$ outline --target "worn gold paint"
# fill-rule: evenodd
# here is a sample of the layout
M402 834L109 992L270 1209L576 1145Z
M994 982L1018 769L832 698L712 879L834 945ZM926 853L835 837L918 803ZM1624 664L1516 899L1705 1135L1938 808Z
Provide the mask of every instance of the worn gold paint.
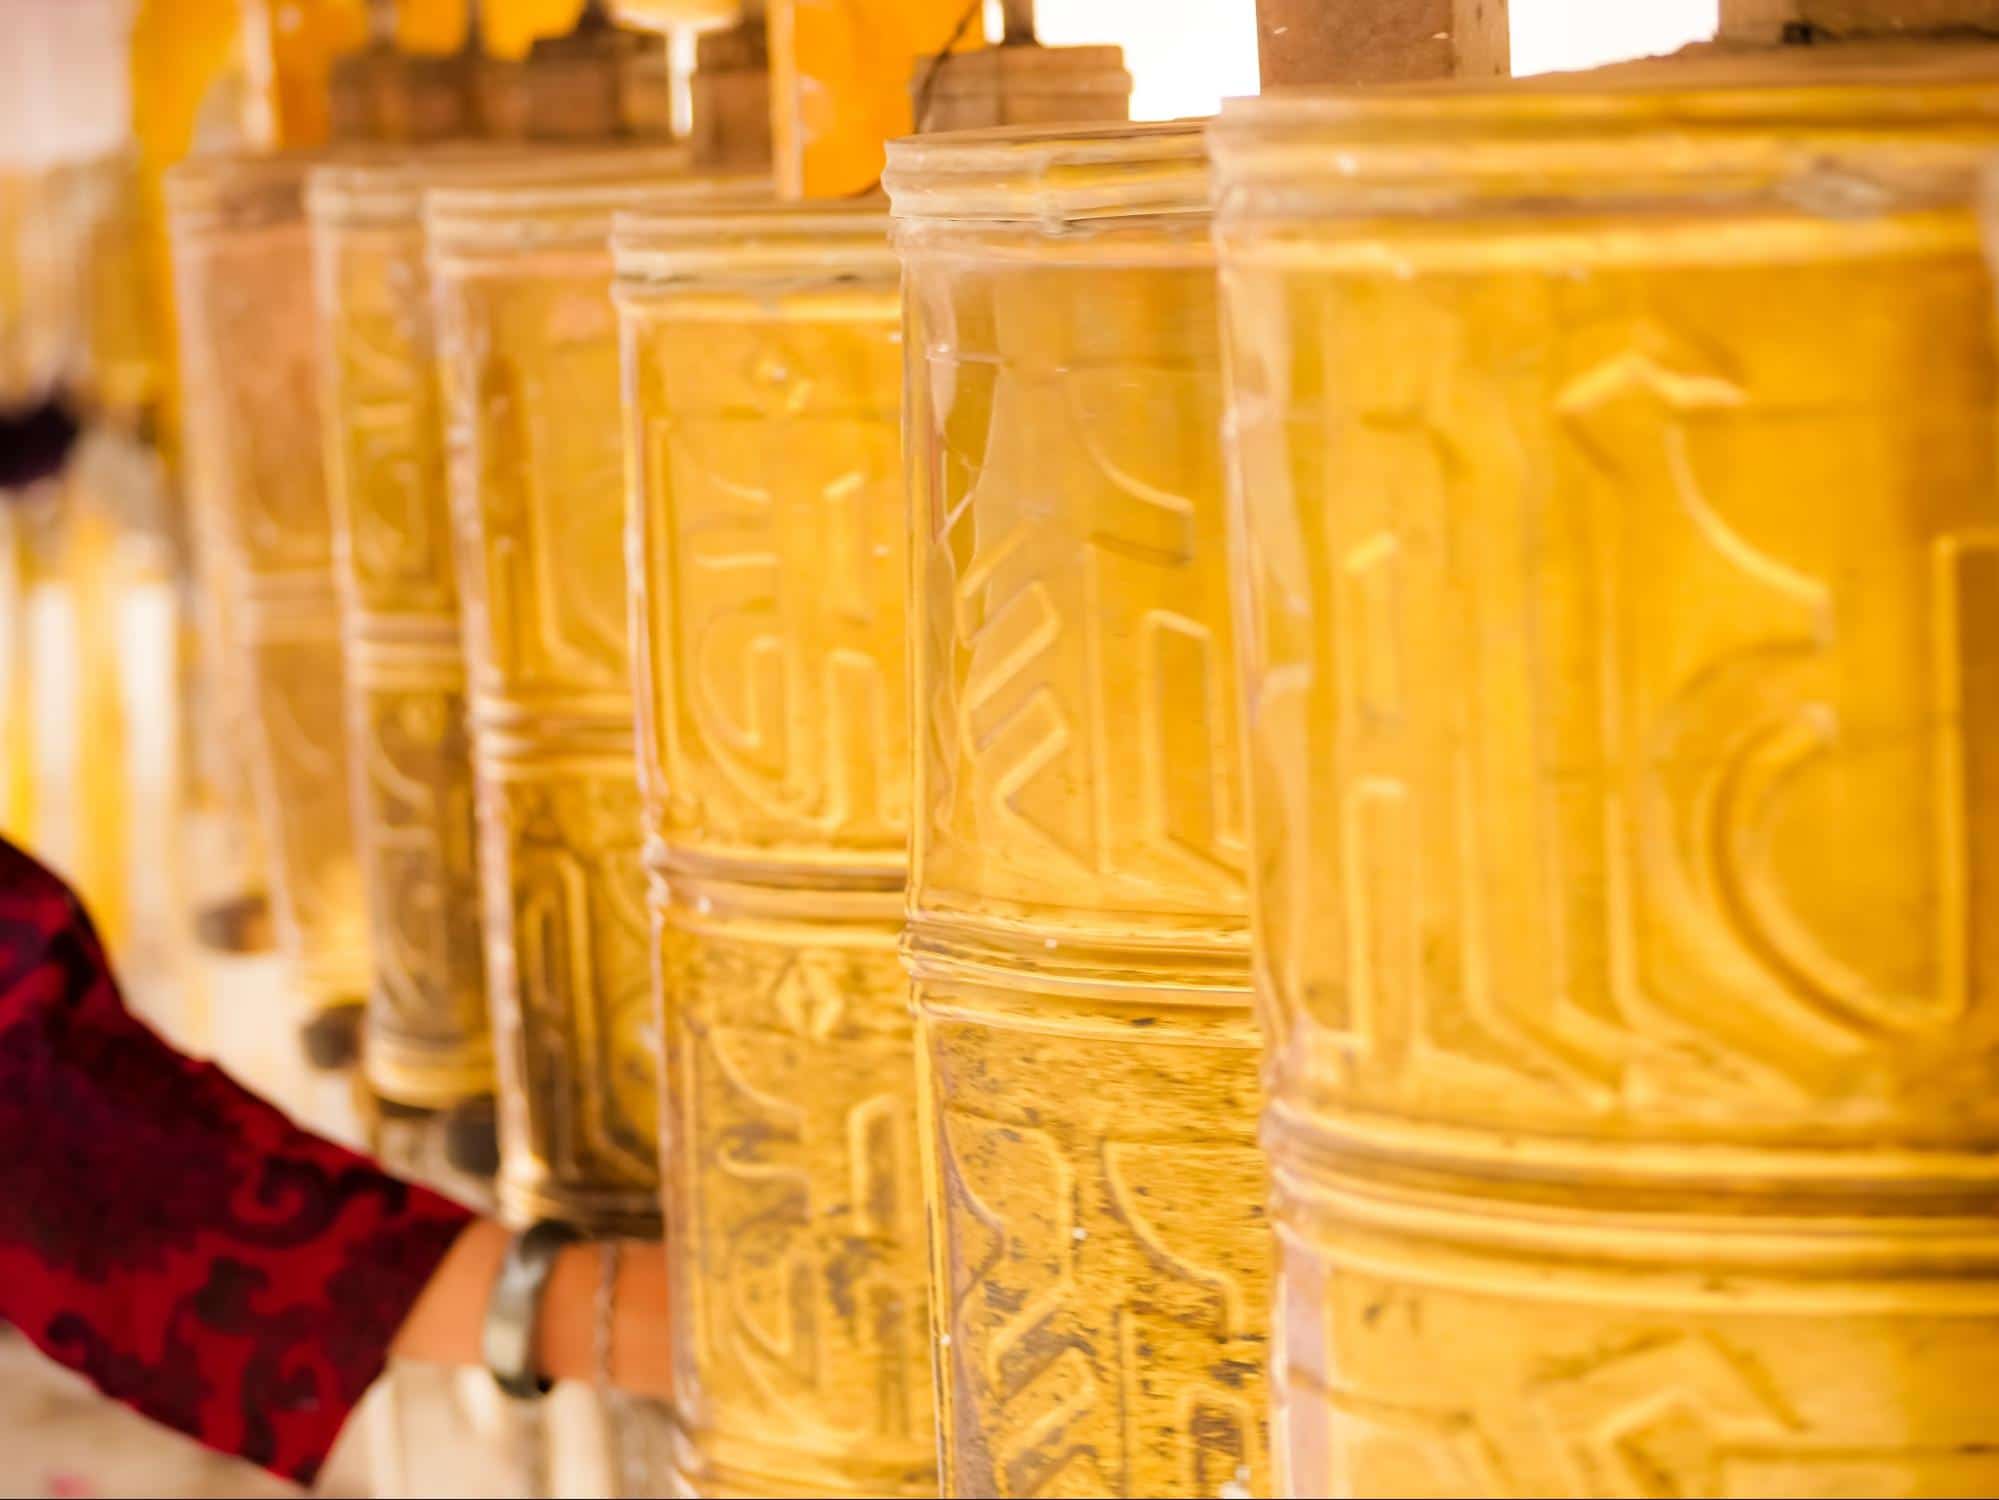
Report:
M900 301L885 204L627 219L617 241L625 337L642 780L658 934L669 1106L663 1161L673 1274L677 1485L686 1494L933 1495L936 1491L923 1210L916 1144L915 1074L906 982L897 958L909 800L905 641L906 507L900 456Z
M256 799L269 853L279 939L313 1010L357 1006L367 990L368 953L351 809L331 520L320 461L316 326L303 188L308 159L281 156L195 159L169 176L190 474L198 529L213 527L213 580L226 597L227 657L248 708Z
M1226 576L1216 306L1199 132L1183 126L934 136L892 145L888 178L904 262L915 571L913 686L918 722L908 954L916 984L926 1175L931 1212L945 1489L979 1495L1207 1495L1264 1492L1268 1251L1248 970L1242 815Z
M501 1205L516 1220L555 1215L596 1230L658 1233L656 1065L626 618L618 354L608 242L612 210L653 193L700 195L717 187L685 177L679 151L579 152L552 174L543 163L510 179L436 189L429 195L428 226L470 680L470 706L487 934L487 970L501 1088Z
M1216 146L1239 478L1261 997L1266 1018L1281 1265L1275 1380L1284 1492L1374 1495L1955 1495L1999 1487L1999 1238L1990 1215L1999 1144L1999 954L1991 912L1999 843L1999 544L1991 291L1966 207L1971 166L1998 142L1999 72L1990 55L1808 53L1705 84L1707 62L1522 91L1276 100L1226 114Z
M492 1050L487 1019L463 657L421 212L424 166L407 159L320 170L311 190L322 336L329 474L337 529L355 776L354 796L367 877L374 954L365 1073L378 1094L407 1105L432 1109L492 1091Z

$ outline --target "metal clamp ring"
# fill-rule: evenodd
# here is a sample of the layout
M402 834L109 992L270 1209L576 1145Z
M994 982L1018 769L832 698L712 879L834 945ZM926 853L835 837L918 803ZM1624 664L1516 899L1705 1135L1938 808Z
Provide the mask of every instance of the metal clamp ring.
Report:
M526 1401L546 1394L550 1386L535 1367L535 1333L548 1279L561 1250L582 1237L571 1225L544 1219L512 1238L489 1296L483 1330L482 1351L487 1368L505 1395Z

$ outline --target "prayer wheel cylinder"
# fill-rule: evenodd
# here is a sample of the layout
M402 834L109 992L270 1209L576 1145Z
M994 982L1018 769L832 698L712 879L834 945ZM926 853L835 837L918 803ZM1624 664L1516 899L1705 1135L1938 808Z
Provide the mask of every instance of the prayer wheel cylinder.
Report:
M1972 168L1999 143L1999 49L1908 47L1716 53L1510 88L1276 95L1227 108L1213 135L1242 548L1238 554L1259 963L1280 1267L1273 1370L1284 1494L1978 1494L1999 1486L1998 1139L1999 947L1985 918L1999 864L1999 549L1992 296L1969 209Z
M436 1110L493 1091L493 1052L488 1021L461 623L421 210L425 177L447 169L435 153L319 169L310 186L320 317L328 463L342 592L355 805L369 899L374 957L365 1070L372 1089L399 1105Z
M218 485L203 482L200 455L186 454L186 539L191 647L184 671L182 751L188 761L188 786L180 815L187 858L198 873L192 906L194 936L208 950L237 953L269 949L273 942L269 890L271 860L255 790L253 717L248 683L243 680L238 610L223 575L224 540Z
M910 760L906 680L907 511L901 461L901 303L886 204L875 198L712 214L626 216L616 235L633 492L630 545L645 814L666 1047L663 1167L672 1277L679 1492L703 1495L935 1495L936 1480L925 1235L907 982L897 955L906 868Z
M722 181L684 176L684 151L635 147L576 153L572 169L552 177L541 163L516 180L434 187L425 198L469 676L470 716L487 939L487 972L501 1092L499 1202L511 1219L563 1218L595 1233L658 1234L656 1055L626 619L619 360L608 241L613 210L654 194L698 198Z
M906 959L914 978L926 1185L930 1208L944 1488L951 1494L1207 1495L1264 1492L1269 1246L1249 965L1243 829L1226 559L1217 307L1200 130L1176 125L970 132L893 142L886 177L904 269L913 566L912 693L918 727Z
M316 316L303 194L310 158L295 156L194 158L168 176L193 508L213 519L213 582L226 596L227 658L248 706L255 796L268 850L277 936L306 998L305 1036L323 1064L343 1060L344 1016L357 1016L369 983L369 952L353 821L332 524L320 454Z

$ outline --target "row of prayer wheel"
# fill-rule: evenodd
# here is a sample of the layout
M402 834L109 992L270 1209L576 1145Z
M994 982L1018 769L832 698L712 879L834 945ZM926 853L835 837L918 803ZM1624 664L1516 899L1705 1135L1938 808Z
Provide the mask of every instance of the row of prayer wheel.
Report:
M671 145L219 160L187 166L174 187L181 307L210 585L227 599L284 940L314 1007L369 1006L368 1077L386 1098L433 1110L499 1087L504 1211L665 1238L675 1301L674 1485L685 1494L1959 1495L1999 1488L1999 1005L1998 919L1999 621L1999 356L1974 191L1999 142L1999 47L1916 43L1733 50L1526 83L1275 92L1201 123L950 131L891 143L883 197L775 204L762 177L698 171Z

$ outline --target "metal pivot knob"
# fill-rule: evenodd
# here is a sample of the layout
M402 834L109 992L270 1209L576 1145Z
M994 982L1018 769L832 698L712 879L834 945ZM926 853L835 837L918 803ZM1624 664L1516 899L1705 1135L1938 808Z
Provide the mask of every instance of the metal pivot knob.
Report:
M300 1039L305 1056L311 1067L320 1072L339 1072L351 1066L359 1059L364 1010L360 1004L338 1006L319 1012L300 1028Z

